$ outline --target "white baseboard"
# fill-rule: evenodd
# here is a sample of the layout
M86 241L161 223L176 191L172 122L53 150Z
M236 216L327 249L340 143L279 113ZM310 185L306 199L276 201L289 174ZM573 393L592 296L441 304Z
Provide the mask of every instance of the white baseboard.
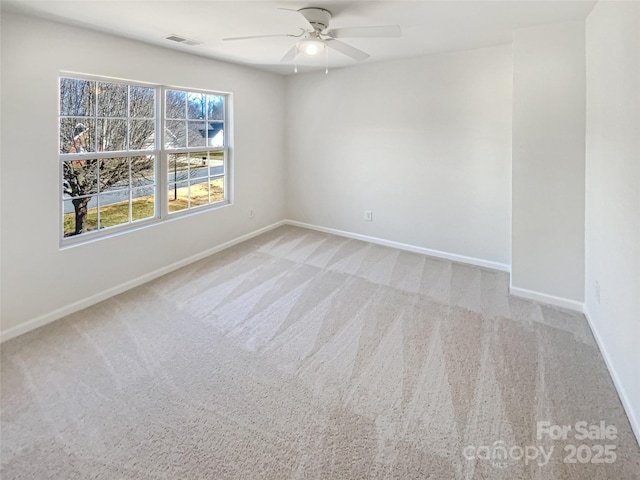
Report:
M440 251L384 239L361 234L315 225L292 220L285 220L286 224L337 235L372 243L439 258L461 263L468 264L498 271L510 272L510 266L506 264L455 254Z
M285 221L280 221L226 242L189 257L108 289L30 320L0 332L0 343L11 339L57 320L67 315L74 313L104 300L138 286L211 255L237 244L283 225Z
M632 403L628 396L624 387L612 363L607 349L598 329L594 323L588 309L585 303L583 312L587 320L611 377L629 421L634 434L639 445L640 445L640 419L636 414L632 406L637 404ZM636 413L640 415L640 411Z
M550 305L564 308L582 313L583 311L583 303L578 301L568 299L538 292L521 288L510 286L509 291L511 295L538 302Z

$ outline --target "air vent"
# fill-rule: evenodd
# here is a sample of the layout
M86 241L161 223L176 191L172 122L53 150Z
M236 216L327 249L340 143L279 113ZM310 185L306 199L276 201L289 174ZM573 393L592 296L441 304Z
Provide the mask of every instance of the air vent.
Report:
M172 34L168 36L165 39L179 43L181 43L186 45L193 46L202 44L202 42L201 42L183 37L178 35Z

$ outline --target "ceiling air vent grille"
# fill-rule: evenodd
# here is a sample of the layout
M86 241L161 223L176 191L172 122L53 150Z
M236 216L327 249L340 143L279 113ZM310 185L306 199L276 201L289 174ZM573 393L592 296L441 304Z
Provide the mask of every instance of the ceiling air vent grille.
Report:
M186 45L193 46L202 44L202 42L201 42L183 37L178 35L172 34L164 38L167 38L165 39L172 41Z

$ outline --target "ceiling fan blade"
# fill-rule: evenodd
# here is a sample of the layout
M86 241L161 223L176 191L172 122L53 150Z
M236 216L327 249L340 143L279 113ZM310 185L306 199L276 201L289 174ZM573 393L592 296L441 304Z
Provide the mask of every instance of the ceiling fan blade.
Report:
M236 37L224 38L221 40L226 41L235 41L240 40L255 39L259 38L278 37L292 37L295 35L287 34L273 34L271 35L262 35L250 36Z
M293 12L299 15L304 21L306 25L307 29L309 29L313 32L314 28L311 24L302 13L297 10L280 7L279 6L278 10Z
M326 34L333 38L383 38L400 37L402 33L400 27L396 25L387 25L385 26L357 27L340 28L329 30Z
M352 46L334 39L330 38L325 40L327 46L357 61L361 61L365 60L370 57L370 55Z
M294 60L297 55L298 51L298 47L296 43L280 60L282 62L289 62L293 60Z

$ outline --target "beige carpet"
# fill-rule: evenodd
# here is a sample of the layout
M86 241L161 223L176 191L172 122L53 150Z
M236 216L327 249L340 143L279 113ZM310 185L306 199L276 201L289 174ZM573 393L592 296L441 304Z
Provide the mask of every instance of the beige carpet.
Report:
M2 345L1 479L428 479L640 479L640 452L600 354L583 316L508 296L508 275L293 227L282 227ZM536 439L537 421L566 425L604 423L617 429L616 440L575 440L573 431L566 440ZM598 457L598 445L616 445L614 463L564 463L567 445L582 446L581 459ZM551 451L550 460L520 458L519 452ZM506 459L486 454L503 452L497 446L506 447Z

